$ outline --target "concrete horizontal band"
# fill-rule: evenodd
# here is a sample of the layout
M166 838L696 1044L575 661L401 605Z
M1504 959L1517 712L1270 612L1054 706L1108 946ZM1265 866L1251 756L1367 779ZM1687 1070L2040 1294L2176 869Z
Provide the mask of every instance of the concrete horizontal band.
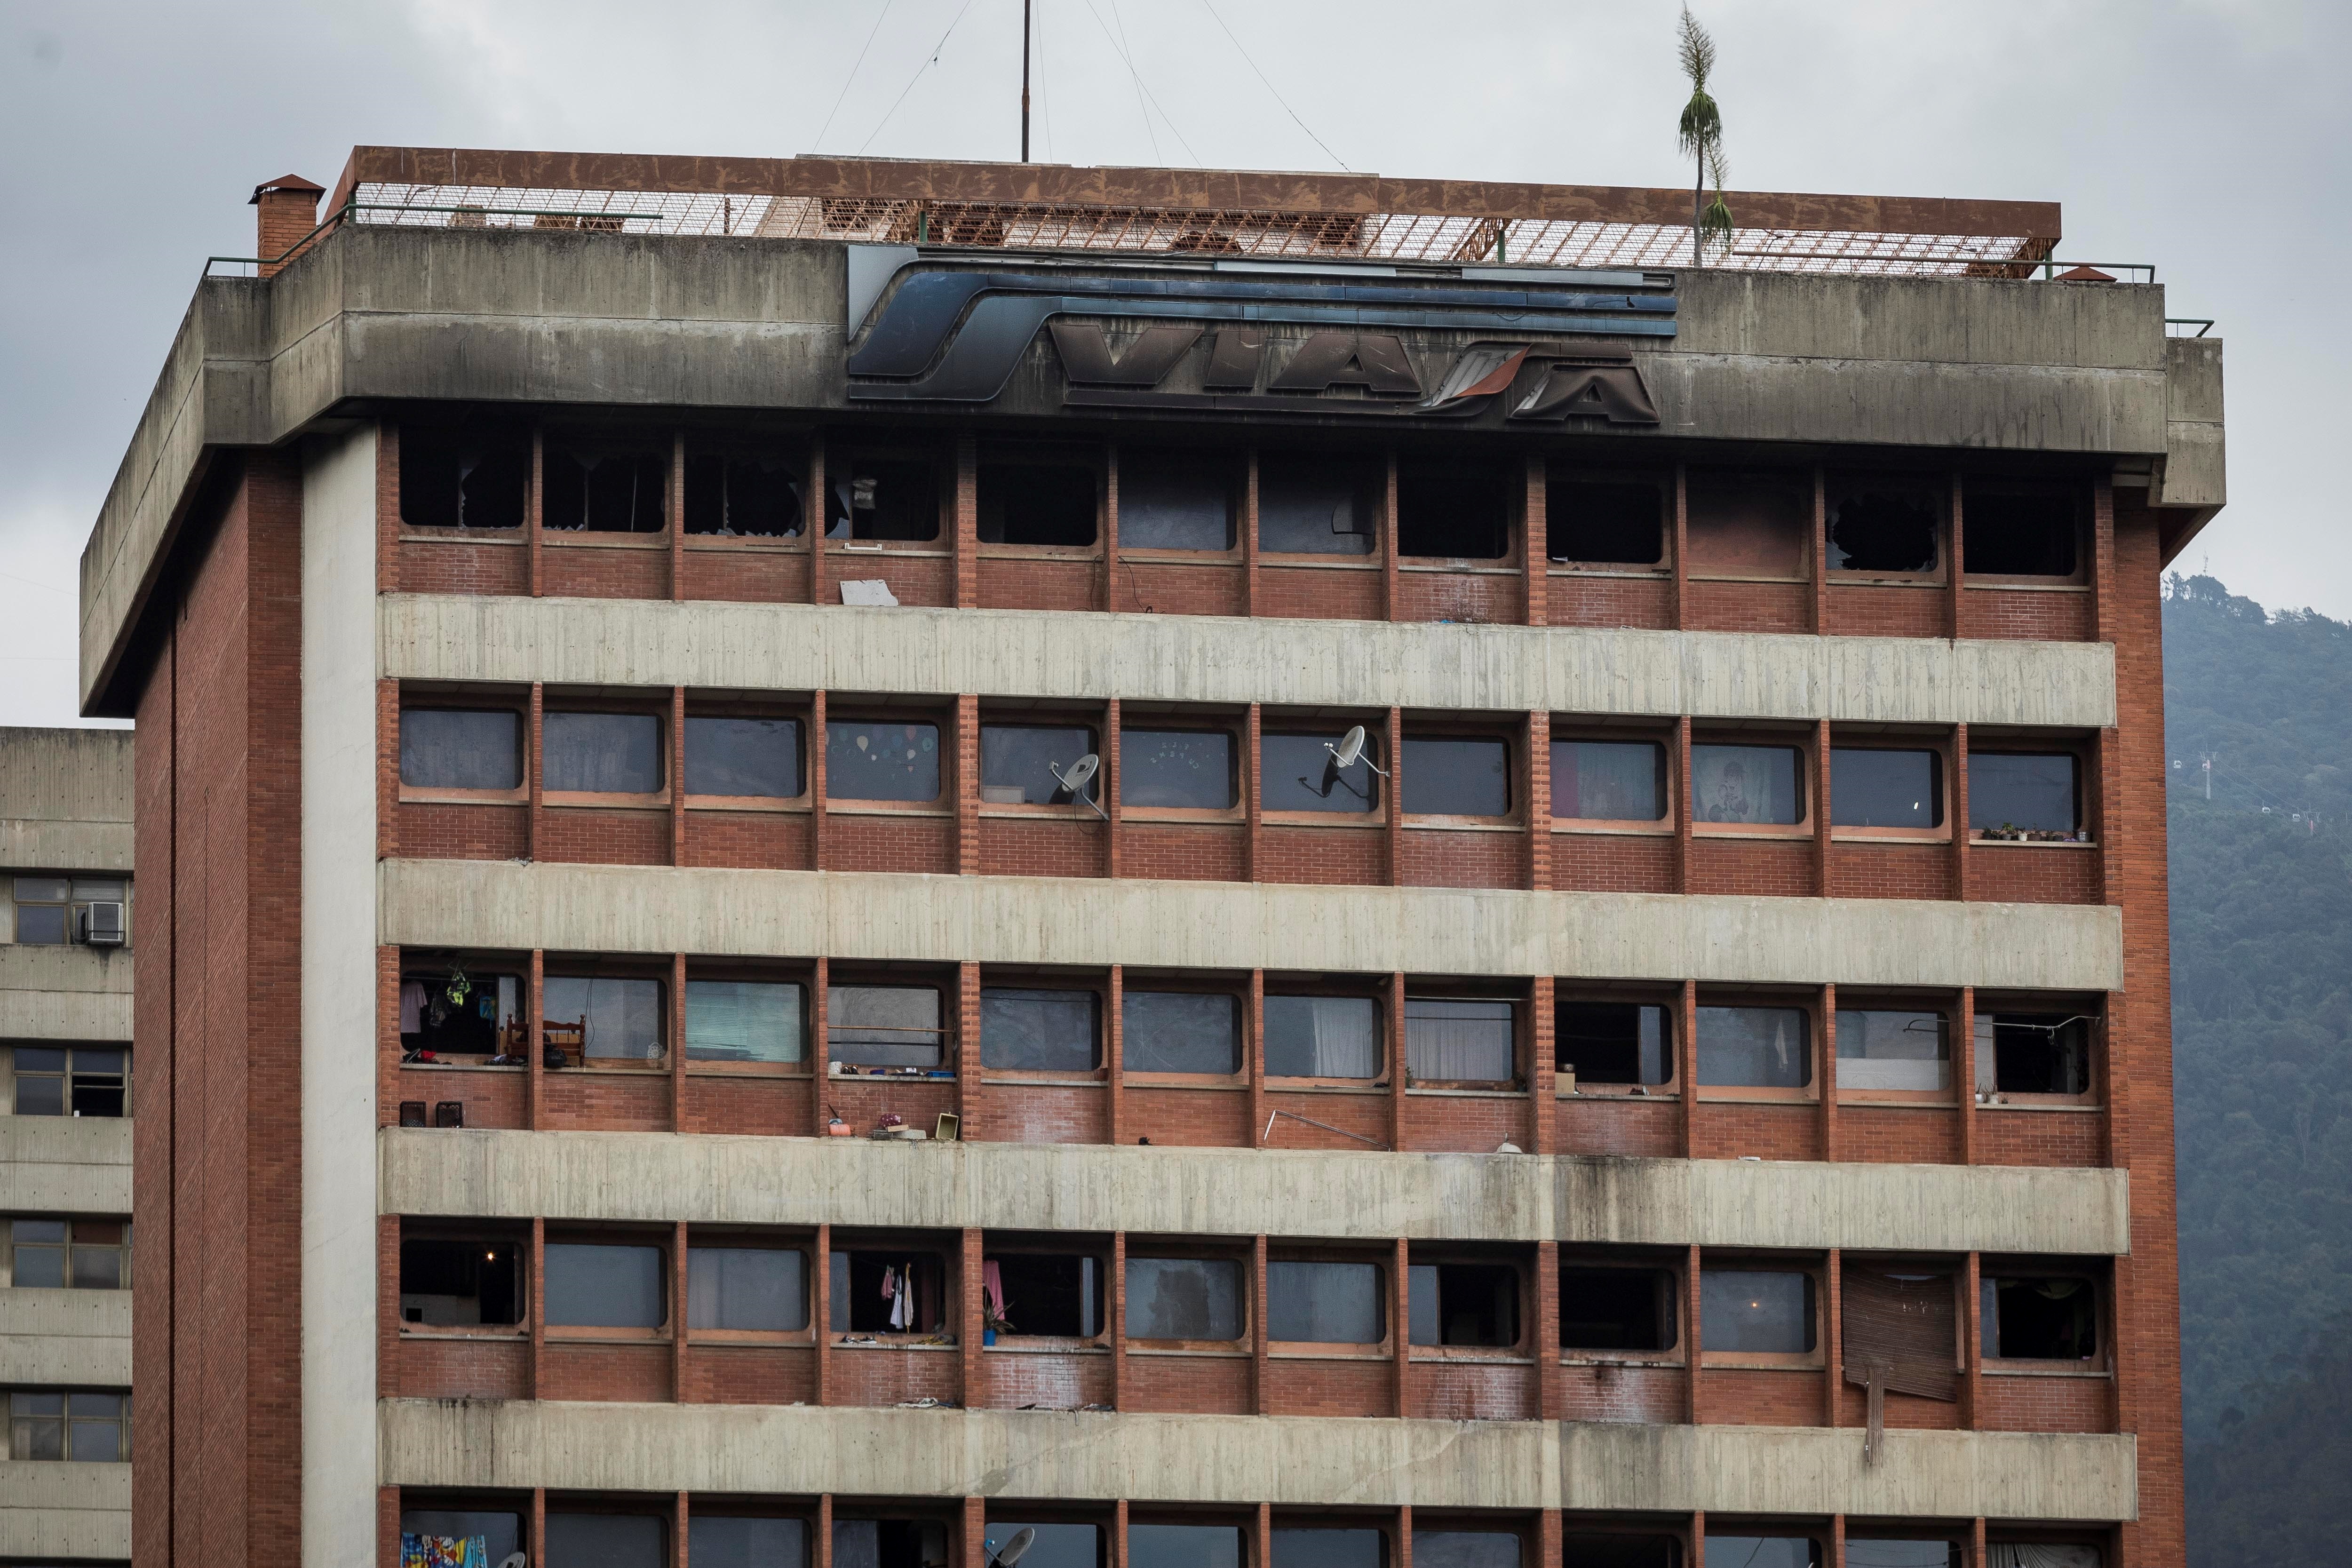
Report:
M2089 991L2120 990L2123 979L2120 911L2102 906L1329 886L395 859L380 863L378 931L382 943L616 953L670 953L926 962L1535 977Z
M89 1561L122 1562L131 1558L131 1468L129 1464L0 1460L0 1559L14 1562Z
M1907 723L2106 728L2116 724L2116 667L2111 645L1228 617L457 595L390 595L380 601L380 673L405 679L796 690L1276 705Z
M128 1386L131 1381L131 1292L124 1290L0 1288L0 1384L65 1386Z
M1864 1466L1862 1431L1794 1428L784 1406L386 1400L379 1403L380 1480L384 1486L569 1489L642 1492L1016 1498L1029 1500L1523 1510L1557 1509L2112 1521L2137 1515L2136 1440L2129 1436L1890 1430L1882 1461Z
M131 1122L127 1119L0 1115L0 1173L4 1173L8 1208L19 1212L127 1216L131 1212Z
M2109 1170L1554 1156L976 1142L907 1143L865 1140L650 1133L383 1129L379 1133L378 1206L384 1215L709 1224L1269 1236L1305 1239L1476 1239L1768 1248L2118 1255L2130 1251L2127 1173Z

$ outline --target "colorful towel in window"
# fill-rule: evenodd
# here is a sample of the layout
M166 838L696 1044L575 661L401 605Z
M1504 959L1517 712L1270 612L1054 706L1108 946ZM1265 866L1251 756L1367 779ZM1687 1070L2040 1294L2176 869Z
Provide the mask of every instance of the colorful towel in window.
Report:
M481 1536L450 1537L403 1533L401 1568L489 1568L487 1557L487 1539Z

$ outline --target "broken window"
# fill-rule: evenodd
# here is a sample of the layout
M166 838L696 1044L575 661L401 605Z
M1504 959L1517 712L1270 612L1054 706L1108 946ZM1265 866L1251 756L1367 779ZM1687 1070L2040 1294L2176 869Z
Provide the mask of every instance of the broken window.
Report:
M1268 731L1261 735L1261 805L1263 810L1336 814L1368 813L1378 808L1378 776L1372 770L1379 763L1377 738L1368 735L1362 755L1343 769L1334 750L1343 736L1339 731L1279 733Z
M669 443L656 437L549 437L544 439L541 462L542 525L549 530L617 532L658 532L664 528Z
M935 541L939 536L941 504L940 475L932 463L921 458L881 458L853 455L838 464L828 458L827 539L912 542Z
M1697 822L1790 826L1803 823L1806 815L1801 753L1795 746L1704 743L1692 746L1692 784L1694 819Z
M1555 819L1649 823L1664 821L1668 814L1666 748L1660 742L1555 740L1549 743L1550 813Z
M1974 1015L1975 1089L1980 1094L2034 1094L2081 1095L2090 1092L2091 1019L2080 1015L1980 1010Z
M1397 546L1400 556L1494 560L1509 554L1515 471L1495 462L1416 458L1400 460L1397 479Z
M1082 757L1097 754L1095 733L1091 727L989 723L982 725L982 801L992 804L1033 804L1068 805L1081 797L1090 801L1098 798L1099 784L1090 777L1076 795L1062 782Z
M128 1462L130 1458L130 1394L118 1393L18 1390L9 1394L11 1428L10 1458L24 1461Z
M1557 1070L1573 1073L1578 1083L1642 1085L1664 1084L1673 1074L1671 1009L1660 1005L1561 1000L1556 1008L1555 1049Z
M1234 1526L1131 1523L1127 1532L1127 1568L1245 1568L1248 1559L1243 1529Z
M1318 1527L1314 1528L1274 1528L1270 1532L1270 1562L1273 1568L1381 1568L1385 1561L1385 1534L1381 1530L1370 1528Z
M1833 571L1894 574L1926 574L1938 570L1948 486L1935 478L1901 476L1832 476L1827 499L1828 567Z
M2021 753L1970 751L1968 761L1969 827L1995 839L2072 839L2083 831L2079 757L2070 752Z
M666 1027L665 983L652 978L550 975L542 981L545 1026L572 1026L582 1031L581 1052L586 1060L655 1061L665 1056Z
M511 791L523 784L522 714L511 710L402 708L400 718L400 780L404 785L420 788Z
M1122 1061L1126 1072L1232 1075L1242 1068L1241 997L1229 994L1125 990L1121 997Z
M983 1560L992 1565L1013 1537L1025 1531L1033 1533L1030 1546L1018 1561L1031 1568L1107 1568L1108 1558L1107 1533L1101 1526L1088 1523L1049 1522L990 1517L983 1536Z
M689 979L686 985L686 1058L691 1060L798 1064L804 1059L803 1029L804 1004L803 986L795 983Z
M527 1044L523 1005L524 977L520 973L469 972L461 963L419 962L412 959L402 974L399 997L401 1041L404 1056L430 1050L436 1058L452 1056L521 1056Z
M519 529L524 521L530 466L530 437L526 429L485 422L461 426L401 425L398 435L400 507L402 523L408 528L461 527L483 529Z
M1870 1008L1841 1008L1835 1014L1838 1088L1843 1090L1943 1091L1950 1087L1949 1036L1944 1016L1934 1011Z
M989 1319L1001 1333L1034 1337L1094 1338L1101 1332L1106 1321L1104 1268L1097 1258L1086 1254L988 1253L983 1265L983 1305Z
M404 1536L435 1537L448 1540L480 1539L483 1543L482 1562L489 1568L498 1568L522 1547L522 1516L517 1511L445 1509L403 1509L400 1517L400 1530Z
M1561 1568L1680 1568L1683 1554L1681 1540L1672 1535L1570 1531L1562 1535Z
M688 1247L688 1325L692 1331L793 1331L809 1327L805 1252L796 1248L694 1246Z
M1670 1269L1563 1266L1559 1275L1560 1346L1576 1352L1621 1352L1654 1354L1673 1351L1678 1340L1675 1278Z
M13 1093L9 1102L16 1115L117 1117L128 1114L128 1050L118 1046L53 1046L18 1045L9 1048Z
M1930 829L1941 826L1944 820L1942 757L1937 751L1833 747L1831 753L1832 823L1833 826Z
M1969 574L2035 576L2067 578L2076 575L2084 496L2078 487L1998 481L1966 484L1963 503L1963 552L1965 569Z
M1378 1345L1386 1336L1381 1268L1370 1262L1299 1261L1275 1259L1267 1263L1267 1331L1270 1341L1284 1342Z
M1082 549L1097 541L1100 483L1094 462L1058 458L1048 454L982 449L976 473L977 535L980 542Z
M937 1334L948 1324L947 1273L943 1258L936 1253L906 1248L860 1249L829 1253L831 1329L837 1332Z
M667 1321L667 1292L662 1248L656 1246L608 1243L548 1243L544 1245L542 1289L547 1326L658 1330Z
M1950 1403L1958 1399L1959 1338L1955 1279L1951 1274L1896 1272L1849 1265L1843 1269L1841 1312L1843 1381L1864 1388L1869 1441L1874 1455L1884 1429L1884 1398L1888 1392Z
M1286 1077L1369 1079L1377 1075L1381 1059L1378 1004L1370 997L1267 994L1263 1002L1265 1069L1267 1077Z
M648 795L661 791L664 780L662 721L655 713L550 711L542 717L542 788L551 793L586 793Z
M1402 740L1402 805L1407 814L1496 817L1508 815L1512 807L1510 746L1500 739L1407 736Z
M688 534L761 537L798 537L803 530L803 468L798 457L762 447L688 439L684 480L684 528Z
M803 794L800 721L793 718L688 716L685 719L684 743L685 788L689 795L775 799L793 799Z
M1230 461L1213 453L1121 448L1118 457L1118 537L1121 549L1157 549L1224 552L1235 547L1236 484Z
M983 1067L1013 1070L1092 1072L1100 1063L1097 994L1090 990L1045 989L984 986L981 994L982 1058Z
M1958 1541L1847 1535L1845 1545L1845 1568L1963 1568L1966 1555Z
M1269 452L1260 455L1258 482L1258 542L1261 551L1273 553L1366 555L1372 552L1374 527L1386 481L1381 466L1371 459Z
M518 1325L523 1321L522 1257L525 1248L512 1241L480 1238L403 1237L399 1254L399 1310L403 1324L428 1327Z
M128 1221L89 1218L56 1219L17 1218L9 1222L9 1284L20 1289L122 1289L130 1287L131 1226Z
M121 879L106 879L20 876L13 879L16 942L31 945L61 945L72 942L120 945L128 931L123 917L128 883Z
M1239 803L1234 735L1223 730L1183 731L1122 728L1119 736L1119 789L1121 805L1132 807L1229 810Z
M667 1560L667 1524L661 1518L650 1515L559 1512L552 1509L545 1513L543 1559L548 1568L662 1568Z
M1979 1279L1981 1354L1988 1359L2087 1361L2098 1353L2097 1292L2092 1280L2081 1277L2001 1274Z
M1663 563L1670 480L1657 477L1563 473L1554 469L1547 478L1547 554L1551 561L1593 565L1655 565Z
M1702 1006L1697 1009L1696 1058L1698 1084L1708 1086L1800 1089L1811 1083L1810 1018L1802 1008L1754 1006Z
M799 1518L728 1515L708 1512L698 1500L689 1513L687 1559L699 1568L804 1568L808 1561L809 1523ZM490 1568L496 1568L499 1560L493 1556Z
M1511 1083L1517 1079L1516 1004L1507 1000L1445 998L1409 995L1405 1005L1406 1055L1409 1070L1414 1082Z
M1244 1331L1242 1265L1231 1258L1129 1258L1127 1264L1126 1300L1128 1337L1134 1340L1229 1342L1240 1339Z
M829 799L930 802L938 800L941 786L939 727L935 723L853 720L829 721L826 725L826 794Z
M1812 532L1812 487L1810 476L1779 471L1707 470L1690 469L1685 481L1687 569L1691 576L1776 581L1802 580L1807 574L1806 542Z
M836 1516L833 1523L832 1568L950 1568L947 1526L938 1521L903 1519L846 1519Z
M828 1055L833 1061L854 1065L936 1068L942 1063L945 1035L941 1026L941 996L934 986L833 984L827 988Z
M1806 1270L1707 1267L1702 1268L1701 1344L1706 1352L1793 1354L1811 1353L1817 1348L1816 1286L1813 1275Z
M1411 1534L1411 1553L1415 1568L1521 1568L1523 1551L1521 1538L1515 1531L1415 1528Z
M1518 1342L1519 1290L1517 1270L1507 1265L1465 1263L1412 1264L1408 1269L1410 1339L1413 1345L1509 1348Z
M1718 1534L1710 1530L1704 1538L1706 1559L1717 1568L1820 1568L1824 1561L1821 1542L1809 1537Z

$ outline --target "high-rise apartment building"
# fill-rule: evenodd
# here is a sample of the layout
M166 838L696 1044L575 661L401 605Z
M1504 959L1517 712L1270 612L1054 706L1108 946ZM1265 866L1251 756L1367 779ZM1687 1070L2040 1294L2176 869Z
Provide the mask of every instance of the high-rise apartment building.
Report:
M8 1403L8 1446L0 1455L0 1563L117 1564L130 1558L131 1299L131 986L126 919L131 863L131 734L121 730L0 728L0 1395Z
M615 1568L2141 1568L2182 1555L2158 574L2222 500L2220 342L2168 324L2160 288L2064 267L2052 205L1738 194L1731 247L1691 266L1687 193L1276 174L359 149L332 193L292 177L260 187L257 275L203 281L84 557L84 703L139 721L136 1560Z

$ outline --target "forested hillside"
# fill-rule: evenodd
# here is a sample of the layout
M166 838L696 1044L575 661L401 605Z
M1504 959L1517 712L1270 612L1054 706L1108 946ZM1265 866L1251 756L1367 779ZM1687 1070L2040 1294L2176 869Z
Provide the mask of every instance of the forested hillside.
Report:
M2190 1531L2200 1563L2260 1563L2304 1560L2294 1545L2340 1529L2347 1495L2341 1408L2352 1387L2347 1343L2352 1304L2352 626L2299 611L2270 616L2206 576L2169 582L2165 612L2168 753L2174 762L2169 820L2186 1405L2191 1457ZM2310 1464L2333 1455L2335 1487L2313 1486ZM2251 1552L2254 1521L2269 1544Z

